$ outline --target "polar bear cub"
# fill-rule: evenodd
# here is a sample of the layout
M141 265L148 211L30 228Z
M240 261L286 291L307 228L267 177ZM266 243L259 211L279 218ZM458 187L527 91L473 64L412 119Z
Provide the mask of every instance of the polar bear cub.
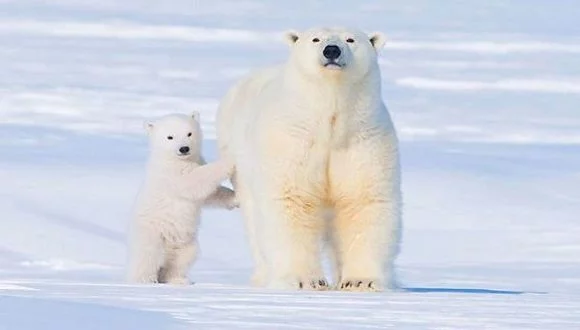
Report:
M146 173L146 179L137 199L133 220L130 226L128 280L135 283L160 283L183 284L189 283L187 276L188 269L195 260L198 250L197 233L202 207L207 204L230 209L236 206L235 195L229 188L221 187L220 183L231 176L234 164L228 160L221 160L206 165L201 155L202 132L200 126L199 113L195 112L191 116L178 114L169 115L145 124L150 140L150 150Z

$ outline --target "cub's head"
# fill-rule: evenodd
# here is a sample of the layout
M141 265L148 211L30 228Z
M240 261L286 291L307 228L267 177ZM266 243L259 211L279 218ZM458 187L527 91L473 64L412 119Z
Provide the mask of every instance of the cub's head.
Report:
M186 160L198 157L201 149L202 137L202 132L200 122L200 114L194 111L191 115L175 114L168 115L151 122L146 122L144 126L149 135L151 152L157 157L163 157Z
M377 52L384 46L385 36L381 33L366 34L361 31L341 28L314 28L303 32L289 31L285 33L285 38L291 49L290 62L294 65L303 73L311 77L332 75L350 78L354 80L359 80L366 76L370 71L377 70Z

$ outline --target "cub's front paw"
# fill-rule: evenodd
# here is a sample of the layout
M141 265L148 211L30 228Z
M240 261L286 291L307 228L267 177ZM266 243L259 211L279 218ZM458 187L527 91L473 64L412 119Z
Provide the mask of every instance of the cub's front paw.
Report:
M229 158L223 158L217 161L219 164L219 165L227 175L229 177L230 177L234 174L235 170L235 163L233 159Z
M232 210L240 207L240 204L238 199L234 197L230 199L226 205L226 207L228 210Z
M350 279L346 279L340 282L338 289L343 291L366 292L379 292L384 290L383 286L378 279L356 279L352 278Z

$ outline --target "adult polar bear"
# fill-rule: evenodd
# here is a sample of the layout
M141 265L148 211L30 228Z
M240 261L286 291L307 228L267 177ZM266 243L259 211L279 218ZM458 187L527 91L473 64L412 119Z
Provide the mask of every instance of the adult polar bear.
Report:
M288 31L285 36L292 50L286 64L257 71L241 81L228 92L218 110L217 121L218 144L223 157L232 157L236 165L236 173L233 181L244 217L255 264L253 284L275 288L295 288L322 290L328 287L323 271L321 253L324 246L329 250L334 267L337 288L344 290L379 291L393 284L393 262L397 254L401 227L401 199L398 142L392 122L381 97L381 80L376 53L384 46L384 36L379 33L367 35L360 31L340 28L316 28L301 32Z

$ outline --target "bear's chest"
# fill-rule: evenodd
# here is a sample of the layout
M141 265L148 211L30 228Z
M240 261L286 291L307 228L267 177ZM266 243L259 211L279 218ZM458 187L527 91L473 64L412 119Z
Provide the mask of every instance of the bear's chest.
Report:
M331 152L333 150L345 148L349 145L349 139L352 134L352 128L349 124L347 115L334 112L329 114L307 119L302 122L301 126L306 128L301 135L308 148L314 152L321 153Z
M351 143L353 137L357 136L356 120L347 114L335 112L319 113L309 110L305 114L297 115L296 113L265 120L269 125L263 125L261 130L258 130L258 140L262 150L266 150L280 156L284 155L298 159L305 159L323 161L331 152L347 149Z

